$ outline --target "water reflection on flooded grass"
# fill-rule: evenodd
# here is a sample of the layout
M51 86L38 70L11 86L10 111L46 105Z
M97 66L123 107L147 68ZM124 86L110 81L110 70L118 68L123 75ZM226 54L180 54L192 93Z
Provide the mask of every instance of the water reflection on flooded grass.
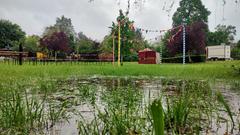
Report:
M210 84L205 81L188 81L178 80L154 79L120 78L91 78L89 79L70 79L66 81L59 81L58 86L60 90L54 94L53 100L62 100L70 102L70 108L74 109L70 111L72 117L67 124L66 122L57 124L51 131L58 131L58 134L83 134L93 134L97 132L100 134L116 134L123 131L127 134L135 133L136 134L152 134L153 129L150 117L148 111L148 107L152 102L152 101L161 97L164 102L166 109L166 99L177 99L183 90L194 92L194 90L199 91L205 91L206 96L212 95L217 91L221 91L231 108L236 124L231 134L235 134L239 133L238 125L240 102L240 92L236 90L236 86L234 87L235 91L232 90L233 86L230 84L221 81ZM191 115L189 119L193 120L196 119L195 128L188 124L186 129L182 129L182 135L185 132L194 133L198 132L202 134L209 134L207 133L218 134L231 133L232 124L228 115L224 109L215 99L207 99L210 97L205 97L205 101L197 98L197 92L195 99L194 104L199 104L203 106L207 104L207 102L212 102L210 108L205 108L208 114L202 114L201 120ZM172 129L167 129L170 134ZM204 113L202 110L198 112ZM194 115L198 113L194 111ZM194 124L194 121L189 122ZM198 126L199 129L194 129ZM112 119L110 120L104 120L105 119ZM207 116L211 114L213 116Z
M153 134L153 125L151 115L149 112L149 106L155 99L161 99L163 104L165 119L165 134L239 134L240 130L240 86L238 81L229 82L221 81L217 81L210 83L203 80L172 80L161 78L140 78L95 77L83 78L73 78L65 80L53 80L43 81L37 85L26 85L28 95L40 97L46 93L46 100L48 105L53 108L57 108L61 115L56 115L59 113L53 113L52 118L58 119L57 122L41 131L39 133L52 135L83 134L127 134L131 135L138 134ZM216 92L220 91L229 105L234 119L234 128L229 115L223 105L217 101Z

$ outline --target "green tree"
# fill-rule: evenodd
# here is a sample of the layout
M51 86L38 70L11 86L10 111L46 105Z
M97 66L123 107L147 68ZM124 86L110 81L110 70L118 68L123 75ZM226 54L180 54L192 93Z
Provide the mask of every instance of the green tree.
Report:
M24 43L24 50L30 52L34 52L32 53L39 51L40 49L39 45L41 45L39 43L40 37L36 35L31 35L33 36L27 36Z
M163 58L167 58L171 56L170 55L167 47L169 40L171 37L171 33L170 32L166 32L163 36L160 42L159 41L155 47L155 50L160 53L161 52L162 52L162 56Z
M108 35L106 36L105 36L103 41L101 43L100 47L100 51L103 53L112 53L113 45L113 36L109 35ZM116 42L115 43L116 45Z
M90 38L89 38L81 32L79 34L78 32L78 37L76 42L76 46L75 47L76 53L98 53L99 51L99 47L98 43L94 41Z
M19 25L15 24L14 24L11 22L10 21L1 19L0 22L0 48L9 48L9 49L15 46L18 46L19 42L24 40L25 36L25 32L23 32Z
M211 12L203 5L201 0L181 0L180 2L180 6L174 14L172 18L173 22L173 27L175 27L181 25L183 23L187 23L185 24L190 25L194 23L195 22L202 22L207 23L208 21L208 16L209 16Z
M210 46L213 45L220 45L222 43L229 44L233 42L234 41L234 37L236 34L236 27L231 25L228 26L224 25L219 25L214 29L217 31L213 32L208 32L207 44Z
M142 37L142 34L140 30L135 30L134 25L134 21L131 21L128 17L128 15L129 11L128 11L124 14L122 10L119 10L119 16L117 17L116 24L114 21L112 24L111 31L110 35L114 35L115 41L115 54L117 54L118 48L118 35L119 25L120 23L121 35L121 60L122 62L124 58L128 59L131 55L136 55L136 52L144 48L145 43ZM112 44L108 47L112 46Z
M46 27L44 32L43 33L43 37L46 36L50 36L54 33L59 32L63 32L67 35L68 41L69 46L72 51L70 52L74 51L76 43L76 33L72 24L72 22L70 18L66 18L65 16L61 16L56 19L56 23L52 26Z
M231 58L240 60L240 40L239 40L234 48L232 48L231 53Z
M142 36L141 30L137 29L138 30L133 30L133 34L131 38L127 37L128 38L123 38L126 36L122 35L123 41L121 42L125 44L122 44L122 49L123 49L122 53L124 53L124 60L130 61L134 59L135 60L137 56L137 53L138 51L143 49L149 47L149 44L144 39ZM115 53L117 57L118 47L118 34L110 34L106 36L105 36L103 41L102 42L100 46L100 49L102 53L112 53L113 49L113 39L115 42ZM113 24L112 30L115 27L115 29L119 28L116 26L114 26L116 24ZM111 33L118 32L117 30L113 31L111 31ZM127 47L125 47L125 45L130 45ZM114 35L114 40L113 38ZM128 40L130 41L127 41Z
M62 32L64 32L68 37L73 36L77 35L76 34L76 33L72 24L72 22L70 18L66 18L65 16L60 16L62 17L58 17L56 20L56 24L54 26Z
M60 31L57 27L53 26L50 26L46 27L42 35L42 37L49 36L50 36L54 33L56 32L60 32Z
M239 48L240 48L240 40L238 41L236 46Z

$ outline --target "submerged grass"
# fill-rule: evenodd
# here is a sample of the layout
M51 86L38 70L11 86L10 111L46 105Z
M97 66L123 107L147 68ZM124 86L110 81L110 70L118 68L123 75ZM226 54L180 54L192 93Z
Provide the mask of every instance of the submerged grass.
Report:
M200 134L212 126L216 113L218 113L220 104L229 112L231 112L231 108L227 107L226 101L220 96L216 96L206 81L191 81L191 79L234 79L237 83L240 76L235 76L230 65L239 62L235 61L233 62L219 62L183 65L177 64L149 65L139 65L135 63L125 63L123 67L114 67L110 64L101 65L87 64L79 64L41 65L34 66L30 65L17 66L0 64L1 83L0 84L0 134L9 134L18 133L27 134L47 128L51 128L55 123L61 119L68 119L67 113L69 108L80 105L86 105L90 106L90 112L94 118L85 119L83 112L76 113L80 119L78 123L79 134L91 134L96 135L103 134L124 134L128 135L143 134L162 134L164 129L165 133L174 134ZM72 80L65 79L74 76L76 78L89 75L120 76L160 76L180 78L186 78L188 79L173 80L163 79L162 82L163 87L157 89L162 92L162 100L155 101L151 105L143 99L143 92L141 88L134 85L127 85L119 81L111 82L109 86L105 86L99 91L95 84L97 81L100 85L99 79L89 83L84 83ZM17 84L26 85L28 88L20 88ZM240 87L238 82L235 89ZM231 113L228 114L232 121ZM173 94L168 95L170 90ZM177 88L168 88L172 86ZM124 81L129 83L128 80ZM160 116L160 119L156 118Z
M213 128L212 125L219 124L224 124L222 123L214 123L214 120L218 119L218 114L222 107L222 101L216 100L219 96L219 93L215 94L210 88L207 82L203 81L198 82L190 81L176 81L177 87L173 95L163 95L161 100L157 99L150 104L143 103L139 104L139 99L137 95L138 90L133 87L111 89L110 91L104 91L101 102L103 106L95 104L92 111L94 115L93 121L86 121L82 116L78 126L79 130L79 134L88 134L88 133L96 135L111 134L123 134L127 135L140 134L154 134L158 135L167 134L202 134L208 132L209 129ZM227 120L223 122L228 125L229 121ZM165 84L174 83L171 81L169 82L165 82ZM228 106L225 101L224 106Z
M228 114L228 115L231 119L233 126L234 127L235 126L235 122L234 122L232 113L230 107L226 101L223 96L220 92L217 92L216 94L218 102L220 102L226 110Z
M48 98L46 94L47 93L40 95L33 95L30 90L29 92L27 89L24 85L22 85L15 83L17 84L11 84L13 85L7 87L1 86L0 101L0 134L6 135L17 134L23 134L25 135L33 133L34 134L39 133L43 134L43 130L47 130L53 126L59 120L64 118L63 116L64 112L62 111L64 107L63 106L53 107L51 105L52 103L46 98Z
M109 91L105 91L101 97L102 102L100 103L105 106L103 106L95 104L94 107L93 105L94 110L92 110L94 117L90 122L81 117L82 118L79 122L78 126L79 132L79 134L84 135L92 134L93 135L102 135L109 134L113 135L128 134L132 135L137 134L141 134L151 132L151 130L149 127L150 122L146 122L147 116L148 115L144 115L147 113L146 107L145 109L141 104L139 104L141 100L141 96L138 90L133 88L118 88Z

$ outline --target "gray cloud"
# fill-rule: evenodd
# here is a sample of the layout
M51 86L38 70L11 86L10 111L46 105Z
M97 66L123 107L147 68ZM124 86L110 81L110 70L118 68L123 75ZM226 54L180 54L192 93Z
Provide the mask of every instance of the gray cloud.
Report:
M0 18L9 20L20 25L24 31L26 31L28 35L35 34L41 35L45 27L55 24L56 17L63 15L72 19L72 22L77 33L78 32L82 31L93 39L102 40L105 35L109 33L109 26L111 26L112 21L115 21L117 15L120 8L126 10L127 7L126 2L128 0L96 0L90 3L86 0L43 0L39 1L35 0L0 0ZM131 6L130 18L134 20L137 27L152 29L166 29L171 28L172 20L171 22L171 17L174 12L177 8L179 4L179 0L149 0L145 0L146 2L139 7ZM224 10L222 4L224 3L220 0L202 0L205 5L212 13L209 18L209 26L212 31L216 25L221 24L233 25L237 27L237 34L236 39L240 39L240 5L235 3L235 0L227 0L227 5L226 3ZM147 39L152 38L159 35L155 34L143 34ZM170 4L174 1L173 9L169 12L165 12L172 5ZM116 4L121 1L120 5ZM162 8L165 7L165 10Z

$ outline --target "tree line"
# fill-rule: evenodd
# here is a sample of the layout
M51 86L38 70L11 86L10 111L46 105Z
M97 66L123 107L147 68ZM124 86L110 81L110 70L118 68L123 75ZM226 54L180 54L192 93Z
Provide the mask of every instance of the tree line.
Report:
M228 26L219 24L215 29L215 31L210 31L208 25L208 18L211 13L203 4L201 0L181 0L179 4L181 4L177 10L173 15L172 20L173 21L172 26L174 28L182 25L186 25L186 52L189 57L193 55L205 55L205 50L206 46L221 45L221 44L232 45L232 57L240 60L240 40L236 43L234 38L236 35L236 27L231 25ZM163 36L161 41L155 44L155 49L160 52L161 48L163 51L163 57L165 58L172 57L181 56L183 52L183 36L182 27L178 27L180 28L170 31L166 32Z
M141 30L135 28L134 21L128 18L129 10L124 13L121 9L119 15L112 23L111 29L108 35L106 35L101 43L98 42L88 37L82 32L75 32L71 19L64 16L58 17L53 25L46 27L42 34L43 35L36 35L26 36L26 33L21 29L19 25L13 23L7 20L0 19L0 48L16 50L19 44L23 44L24 50L33 53L38 52L45 52L51 57L66 57L67 55L85 53L112 53L114 48L115 55L116 53L117 55L119 27L120 25L121 43L122 44L121 55L122 59L130 59L127 57L131 56L136 58L139 50L146 48L151 48L159 52L162 52L163 58L179 56L182 54L182 31L181 27L172 31L169 31L164 34L162 40L156 43L151 44L144 39ZM186 38L186 51L188 56L195 55L204 55L206 46L225 44L233 44L232 54L234 58L240 59L240 41L234 43L234 38L236 34L236 27L231 25L218 25L215 29L215 31L210 31L208 27L208 18L211 13L203 4L201 0L181 0L179 7L172 17L172 28L185 24L187 33Z
M76 33L72 24L71 19L64 16L56 18L56 22L54 25L46 27L42 35L34 35L26 36L26 34L20 27L20 26L9 21L1 19L0 22L0 48L4 49L2 48L13 50L18 50L19 44L23 44L24 50L31 53L42 52L46 53L50 57L65 57L74 54L96 54L105 53L112 54L113 40L115 38L115 47L117 52L117 32L113 35L117 23L114 22L108 35L107 34L101 43L100 43L92 39L87 36L82 32ZM122 29L121 33L122 33L123 52L122 53L126 56L133 55L137 56L136 52L143 48L148 46L148 43L144 39L141 32L131 28L126 24L130 23L126 21L125 25L122 25ZM122 12L120 12L121 17ZM128 35L126 37L123 35Z

